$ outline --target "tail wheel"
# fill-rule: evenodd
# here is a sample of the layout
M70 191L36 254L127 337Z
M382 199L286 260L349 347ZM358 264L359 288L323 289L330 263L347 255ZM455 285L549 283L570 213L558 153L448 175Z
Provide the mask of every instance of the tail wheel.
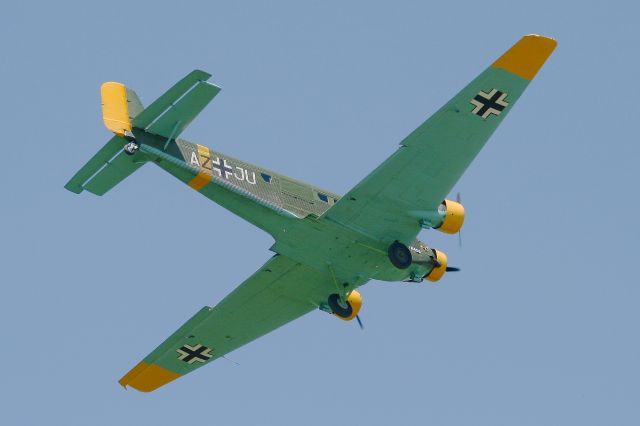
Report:
M125 153L129 155L134 155L139 149L139 145L135 142L131 141L126 144L125 143L124 149Z
M410 266L412 262L412 258L411 253L407 246L397 240L389 246L388 251L388 256L391 262L396 268L401 269L406 269Z

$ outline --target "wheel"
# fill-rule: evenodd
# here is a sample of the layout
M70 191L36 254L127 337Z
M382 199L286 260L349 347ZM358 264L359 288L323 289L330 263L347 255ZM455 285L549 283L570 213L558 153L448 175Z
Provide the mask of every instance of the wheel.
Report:
M125 144L124 149L125 153L129 155L133 155L138 151L139 147L139 146L137 143L133 142L127 142L129 143Z
M388 255L390 260L393 265L399 269L405 269L409 267L412 262L412 258L411 253L407 246L397 240L389 246L388 251Z
M353 312L353 309L351 305L348 301L345 301L346 306L341 303L339 295L334 293L329 296L328 301L329 306L334 314L344 318L347 318L351 316Z

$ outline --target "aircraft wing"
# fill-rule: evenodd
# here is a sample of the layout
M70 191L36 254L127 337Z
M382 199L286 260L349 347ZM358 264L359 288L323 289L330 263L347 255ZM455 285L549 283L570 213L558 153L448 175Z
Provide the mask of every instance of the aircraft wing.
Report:
M556 46L555 40L543 36L529 35L524 37L426 121L401 142L399 149L345 195L325 214L326 218L379 239L391 241L398 239L408 245L420 231L419 221L422 212L436 210L494 131L509 112Z
M198 368L259 337L317 308L336 288L331 276L321 274L282 255L275 255L262 267L213 308L204 307L123 377L118 382L125 387L130 386L140 391L149 392Z

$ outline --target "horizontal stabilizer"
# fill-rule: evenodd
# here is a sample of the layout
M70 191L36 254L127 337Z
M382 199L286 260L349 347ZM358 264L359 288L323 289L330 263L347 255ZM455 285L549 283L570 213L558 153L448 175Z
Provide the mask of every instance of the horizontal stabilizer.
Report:
M150 105L133 120L133 125L141 129L145 129L169 108L179 99L183 96L198 83L206 80L212 76L210 74L199 70L194 70L177 83Z
M70 191L78 194L83 191L83 184L88 180L121 150L126 141L126 140L118 136L115 136L106 143L74 176L73 176L65 186L66 189Z
M105 165L97 174L84 185L84 189L96 195L102 196L142 166L145 162L134 162L132 156L127 154L122 150L118 155L108 162Z
M199 82L187 93L146 129L147 132L169 138L174 138L178 136L204 108L219 92L221 88L206 82Z
M65 186L67 190L79 194L85 189L97 195L102 195L118 184L144 164L139 155L131 156L126 154L122 149L126 141L123 137L115 136L82 167L69 181Z

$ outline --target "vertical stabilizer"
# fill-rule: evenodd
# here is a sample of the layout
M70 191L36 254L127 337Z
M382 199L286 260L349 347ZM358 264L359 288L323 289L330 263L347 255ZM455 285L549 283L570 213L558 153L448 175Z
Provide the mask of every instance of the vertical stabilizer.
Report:
M101 87L102 109L104 123L107 128L118 136L124 136L125 133L130 133L132 128L127 97L127 87L121 83L115 82L106 82Z

